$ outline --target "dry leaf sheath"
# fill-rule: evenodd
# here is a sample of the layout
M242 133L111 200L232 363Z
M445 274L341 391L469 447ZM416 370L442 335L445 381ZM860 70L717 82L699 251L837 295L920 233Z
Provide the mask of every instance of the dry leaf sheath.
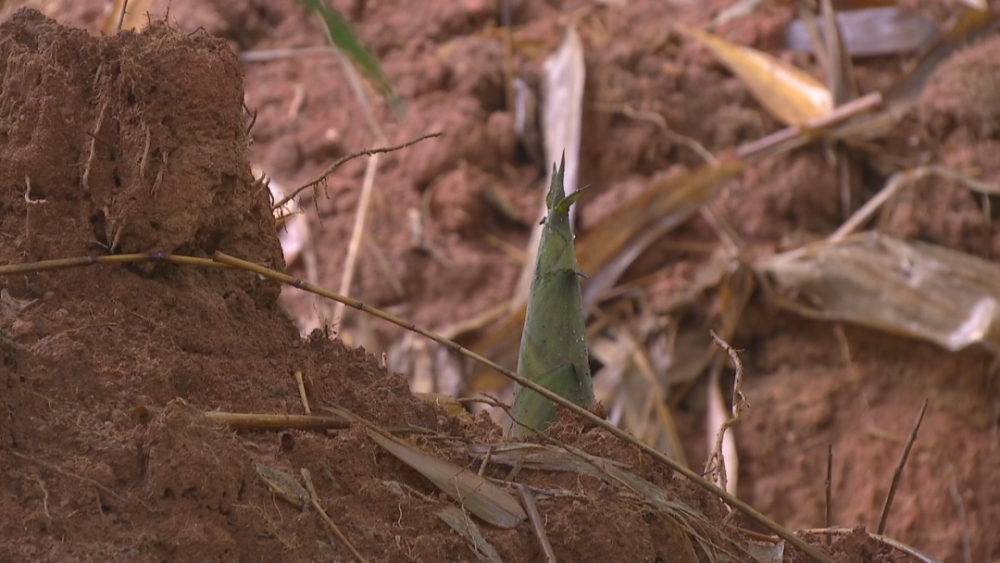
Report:
M519 356L518 373L581 406L589 406L595 402L590 372L581 292L569 214L570 207L584 190L579 190L567 197L563 185L565 158L554 173L546 202L548 211L541 237L534 275L530 290ZM554 405L536 392L519 387L511 414L515 421L511 432L516 436L523 436L529 430L543 431L557 418Z

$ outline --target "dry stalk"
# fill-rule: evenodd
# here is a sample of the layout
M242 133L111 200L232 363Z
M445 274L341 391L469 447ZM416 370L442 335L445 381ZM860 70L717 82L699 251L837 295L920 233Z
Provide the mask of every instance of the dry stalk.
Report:
M357 257L364 234L364 230L375 179L380 159L379 154L372 154L369 159L365 174L358 206L340 286L340 293L349 294L356 266ZM383 144L387 142L382 127L375 116L358 75L348 59L339 48L333 44L332 48L336 55L353 93L367 120L371 131L377 143ZM328 321L336 321L342 318L344 310L343 303L337 303L333 310L331 317Z
M125 17L128 4L128 0L123 0L122 6L118 22L116 28L116 33L121 31Z
M294 375L302 404L306 415L311 415L311 410L304 384L303 375L301 371L296 371Z
M533 529L548 563L557 563L552 547L548 539L544 526L533 497L532 493L527 485L523 484L517 486L524 508L530 519Z
M139 181L140 185L144 185L145 174L149 159L151 144L151 129L144 121L140 122L140 126L145 132L145 138L143 155L140 160L139 173Z
M301 471L306 487L309 493L311 505L315 508L323 520L340 541L344 544L356 559L358 561L362 563L366 563L366 559L362 556L330 518L319 502L319 498L312 481L310 473L306 468L302 468Z
M290 201L303 191L319 184L337 168L347 162L360 157L392 152L407 148L429 138L439 137L444 133L439 132L435 133L427 134L397 146L369 149L347 155L330 164L326 169L317 176L310 180L305 184L297 188L290 194L272 206L272 211L281 207L289 201Z
M100 132L105 116L109 100L105 100L100 109L96 122L94 130L90 135L90 143L88 157L85 163L84 170L81 179L81 183L85 191L89 191L89 178L93 161L95 157L96 151L97 136Z
M726 490L727 480L723 450L723 442L726 431L738 423L743 410L751 407L742 390L743 376L743 364L737 352L726 342L716 335L714 331L709 332L715 343L727 353L734 363L736 372L733 387L733 395L731 409L732 417L725 421L719 429L713 451L709 459L706 463L706 472L712 474L720 489Z
M295 429L296 430L315 431L350 428L350 423L341 418L324 416L277 414L236 413L224 412L204 412L204 416L214 422L225 424L232 430L266 431ZM133 410L132 417L138 423L148 424L157 413L158 409L145 406L138 406Z
M233 430L284 430L288 429L309 430L323 430L348 428L350 423L341 419L332 417L294 415L282 414L255 414L216 412L208 412L204 415L211 420L226 424Z
M377 170L380 157L377 153L370 156L366 170L351 236L340 285L339 292L343 294L349 294L356 267L357 257L364 234L364 229ZM336 322L343 318L344 304L339 302L335 305L330 319L324 319L328 322Z
M901 478L902 473L928 405L928 401L926 398L923 403L917 419L912 429L905 445L898 464L894 472L893 478L888 492L885 501L877 530L878 535L884 533L894 496Z
M902 171L892 175L878 194L869 200L826 240L831 243L839 242L855 231L877 211L885 203L905 187L928 176L932 175L959 183L969 190L990 195L1000 195L1000 186L981 182L939 166L929 165Z
M828 444L828 452L827 469L825 485L825 527L830 529L831 525L832 490L832 459L833 453L832 444ZM829 546L831 542L831 538L828 535L826 544Z
M842 123L850 118L874 108L882 104L883 100L881 93L875 92L839 106L825 115L810 121L803 126L791 126L761 139L739 146L736 151L737 156L749 160L754 160L804 145L820 132L831 128Z
M921 552L910 546L898 541L879 534L868 533L867 535L874 540L884 545L897 550L923 563L942 563L942 562ZM849 535L855 533L855 529L833 527L831 528L824 528L800 530L800 533L807 534L840 535Z

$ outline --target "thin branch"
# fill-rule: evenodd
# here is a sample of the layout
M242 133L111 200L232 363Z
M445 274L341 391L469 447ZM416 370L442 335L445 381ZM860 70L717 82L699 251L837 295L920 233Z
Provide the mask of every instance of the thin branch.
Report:
M339 291L342 295L350 293L357 262L357 258L364 232L365 225L379 161L379 154L371 156L367 166L351 236L346 259L343 265L343 271ZM330 322L340 321L343 317L344 307L343 303L337 303L333 310L331 318L324 320Z
M734 363L736 372L733 387L733 395L731 409L732 416L723 423L717 433L715 445L709 459L706 464L706 470L717 476L715 480L721 490L727 490L727 480L723 450L723 442L726 431L739 422L743 409L751 407L742 390L743 378L743 365L736 350L718 336L714 331L710 331L710 335L717 345L727 353Z
M287 48L279 49L255 50L245 51L239 54L239 60L244 63L265 62L273 61L302 56L327 56L335 54L332 48L328 46L315 46L313 47Z
M953 471L949 488L949 492L952 499L956 506L962 531L962 550L964 563L972 563L971 548L971 539L964 504Z
M808 122L803 126L791 126L766 137L737 147L736 152L737 156L749 160L755 160L776 152L780 150L788 150L805 144L822 132L842 123L851 118L881 105L883 100L881 93L875 92L841 105L824 115Z
M128 4L128 0L124 0L117 25L116 33L121 31L126 13L127 6Z
M366 563L366 559L361 555L336 525L328 515L319 502L319 498L312 481L310 473L306 468L302 468L301 471L310 499L311 504L316 510L327 525L337 537L348 549L357 560L362 563Z
M311 410L304 384L303 375L301 371L296 371L294 375L302 404L306 415L311 415Z
M317 185L324 180L337 168L347 162L359 157L392 152L407 148L429 138L439 137L444 133L438 132L425 135L397 146L369 149L347 155L339 159L330 165L320 174L302 186L296 189L290 194L272 206L272 210L280 208L286 203L294 198L303 191Z
M910 556L922 563L942 563L941 561L927 555L906 544L879 534L867 533L870 538L884 545L897 550ZM850 535L856 533L855 529L832 527L833 528L808 529L799 531L800 533L805 534L844 535Z
M893 500L912 446L914 442L928 405L928 400L925 399L917 419L911 431L908 439L905 445L898 465L895 470L891 484L884 504L877 531L880 535L884 533L887 521Z
M988 195L1000 195L1000 186L975 180L961 174L936 165L928 165L897 172L890 177L881 191L868 201L828 238L828 242L838 242L856 230L876 212L879 208L900 191L912 183L931 175L960 184L969 190Z
M833 455L832 444L828 444L828 450L827 471L825 485L825 527L830 528L831 526L832 489L832 457ZM831 542L831 539L828 535L826 544L829 546Z
M547 536L541 517L539 513L532 494L528 486L520 483L517 487L525 510L528 515L537 538L548 563L557 563L553 550Z

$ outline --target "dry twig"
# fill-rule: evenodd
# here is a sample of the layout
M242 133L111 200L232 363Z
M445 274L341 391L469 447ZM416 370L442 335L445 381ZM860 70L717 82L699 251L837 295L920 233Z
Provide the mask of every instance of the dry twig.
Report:
M743 373L743 365L737 352L726 342L716 335L715 331L710 331L711 337L719 347L726 351L734 363L736 372L734 377L731 417L722 424L718 431L714 448L710 457L706 464L706 472L710 473L720 489L727 490L727 479L723 449L723 442L726 431L738 423L743 410L751 406L742 391Z
M358 561L362 563L366 563L366 559L362 556L330 518L319 502L319 498L312 481L310 473L306 468L302 468L301 471L306 487L309 493L311 505L317 510L323 520L340 541L344 544L356 559Z
M942 563L942 562L919 551L912 547L892 539L879 534L868 533L869 537L882 544L897 550L916 559L922 563ZM854 529L834 527L832 528L825 528L800 530L800 533L806 534L849 535L855 533Z
M825 484L825 528L831 528L832 484L832 444L828 444L828 449L827 472ZM827 538L827 546L831 544L829 535Z
M407 148L429 138L439 137L444 133L439 132L435 133L427 134L397 146L369 149L347 155L330 164L323 172L303 185L297 188L290 194L272 206L272 210L278 209L286 203L294 198L303 191L319 184L337 168L347 162L359 157L392 152Z
M557 563L555 556L545 530L541 517L539 513L532 494L528 486L524 484L519 484L517 488L526 512L528 515L537 538L548 563Z
M123 0L122 6L119 18L116 29L116 32L120 32L122 28L125 17L128 4L128 0Z
M907 460L912 446L922 421L928 405L928 400L925 399L917 419L911 431L894 474L883 508L877 530L877 534L883 534L885 529L888 517L897 487L901 478L902 472Z
M304 384L303 375L301 371L296 371L294 375L297 385L301 401L306 415L311 415L311 410Z
M247 430L254 431L286 430L291 429L313 431L350 428L350 422L336 417L304 415L278 414L235 413L227 412L204 412L204 416L210 420L227 425L233 431ZM133 419L140 423L148 423L156 414L158 409L144 406L137 406L133 411Z

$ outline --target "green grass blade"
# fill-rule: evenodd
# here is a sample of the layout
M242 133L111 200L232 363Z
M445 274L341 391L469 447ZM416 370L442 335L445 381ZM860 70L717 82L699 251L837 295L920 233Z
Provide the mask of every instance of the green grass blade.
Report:
M540 241L535 270L529 295L518 363L519 374L582 406L591 406L595 401L591 379L581 292L578 276L577 265L568 209L581 192L566 197L563 181L565 160L554 173L546 202L548 213ZM543 431L556 419L555 408L550 401L527 389L519 389L511 413L513 418L520 423L512 426L514 436L522 436L530 430Z
M304 4L321 16L326 27L331 41L352 60L368 78L372 81L396 115L401 115L405 110L402 103L384 74L376 58L362 44L347 22L338 11L329 6L325 0L301 0Z

